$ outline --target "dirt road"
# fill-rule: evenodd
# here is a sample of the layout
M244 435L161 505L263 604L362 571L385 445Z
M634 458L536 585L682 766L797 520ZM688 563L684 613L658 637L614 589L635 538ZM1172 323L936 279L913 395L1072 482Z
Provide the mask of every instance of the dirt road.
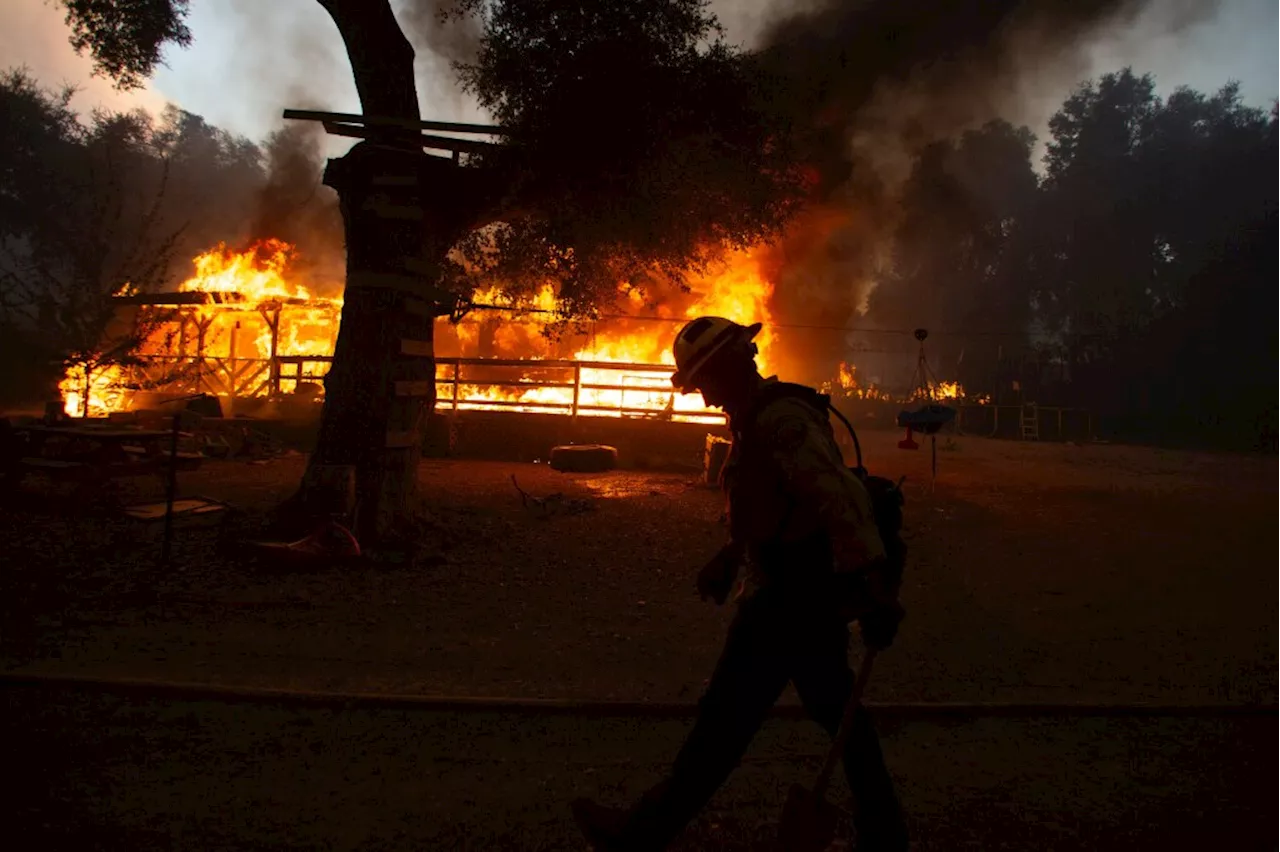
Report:
M53 849L152 850L584 850L568 817L567 802L579 794L623 805L660 777L686 730L689 722L433 713L353 708L295 709L257 704L138 700L72 690L10 687L0 692L6 797L6 848L18 852ZM1276 721L1271 719L1012 721L881 724L888 759L900 785L917 850L1064 850L1275 849ZM677 850L772 850L774 826L788 783L811 779L824 743L816 728L803 722L771 722L753 746L748 759L678 845ZM847 791L839 784L832 795L842 802Z

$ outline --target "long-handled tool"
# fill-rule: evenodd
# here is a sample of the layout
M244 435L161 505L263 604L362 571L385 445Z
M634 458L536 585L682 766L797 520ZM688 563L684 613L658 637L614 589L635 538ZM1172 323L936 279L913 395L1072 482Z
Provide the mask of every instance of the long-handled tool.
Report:
M825 794L835 767L842 757L865 688L871 674L876 652L868 648L863 658L836 734L811 792L798 784L793 784L788 792L779 827L780 847L791 852L820 852L829 846L834 837L841 810L826 801Z

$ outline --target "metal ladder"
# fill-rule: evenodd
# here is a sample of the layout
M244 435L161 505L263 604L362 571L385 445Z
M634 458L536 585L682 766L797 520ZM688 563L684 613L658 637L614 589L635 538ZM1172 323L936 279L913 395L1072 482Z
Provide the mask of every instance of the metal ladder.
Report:
M1039 421L1038 410L1035 403L1025 403L1021 410L1021 422L1020 420L1022 439L1025 440L1039 441Z

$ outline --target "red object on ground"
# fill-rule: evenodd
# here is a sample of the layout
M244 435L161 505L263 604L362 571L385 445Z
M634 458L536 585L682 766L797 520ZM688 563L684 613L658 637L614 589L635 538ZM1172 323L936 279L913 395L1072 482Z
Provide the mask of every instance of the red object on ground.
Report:
M263 554L271 554L290 560L300 562L313 562L320 560L353 558L360 557L362 552L357 540L347 528L333 521L327 521L319 526L313 533L302 539L291 542L266 542L258 541L245 543L253 550Z
M361 556L361 549L354 535L346 527L329 520L309 536L286 545L288 549L308 554L329 556L356 557Z
M908 425L906 438L898 443L899 449L915 450L919 448L919 446L913 439L913 428Z

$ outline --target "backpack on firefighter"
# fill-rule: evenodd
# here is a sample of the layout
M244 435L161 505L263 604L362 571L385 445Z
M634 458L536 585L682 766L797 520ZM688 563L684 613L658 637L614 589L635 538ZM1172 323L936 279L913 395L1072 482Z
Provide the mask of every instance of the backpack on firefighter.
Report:
M776 399L787 397L801 400L824 414L834 414L844 425L852 440L855 453L855 464L848 468L866 489L869 495L876 526L886 551L886 567L893 582L900 581L906 564L907 547L901 536L904 517L905 498L901 488L905 475L896 482L887 478L870 474L864 465L860 443L856 431L850 421L831 404L830 396L803 385L785 382L776 382L766 388L755 402L754 411L758 413Z

